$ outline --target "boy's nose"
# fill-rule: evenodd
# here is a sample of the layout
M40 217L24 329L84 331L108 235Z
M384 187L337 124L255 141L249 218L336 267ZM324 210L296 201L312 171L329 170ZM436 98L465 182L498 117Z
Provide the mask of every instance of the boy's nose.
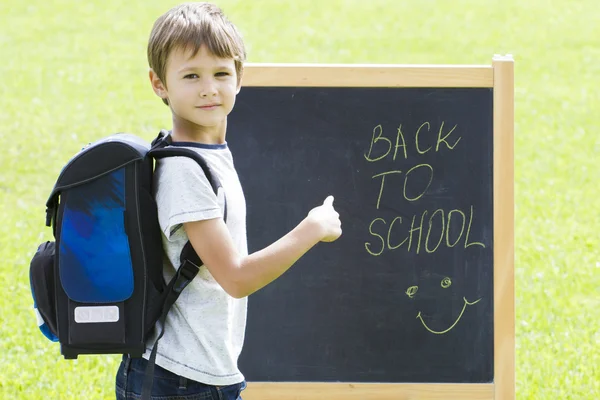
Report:
M205 97L211 97L216 95L216 92L214 91L202 91L200 95L204 98Z
M217 93L215 85L206 83L202 86L200 90L200 96L204 98L205 97L215 96Z

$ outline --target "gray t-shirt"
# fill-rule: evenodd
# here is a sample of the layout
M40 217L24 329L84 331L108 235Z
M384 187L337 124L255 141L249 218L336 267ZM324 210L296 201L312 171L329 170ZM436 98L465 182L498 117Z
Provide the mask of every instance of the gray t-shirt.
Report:
M165 332L158 345L156 364L178 375L207 384L219 386L230 385L245 380L236 363L243 345L246 322L247 298L236 299L228 295L204 265L193 281L187 286L171 309L166 319ZM165 254L163 274L166 282L170 281L179 265L180 252L188 239L182 224L186 222L219 218L223 216L223 195L217 198L201 168L194 160L184 157L171 157L159 161L155 173L155 195ZM177 146L184 146L200 153L220 180L227 198L227 226L239 255L243 257L248 255L246 233L246 206L244 196L228 145L208 145L178 142ZM143 357L148 358L155 339L153 338L147 342L147 350Z

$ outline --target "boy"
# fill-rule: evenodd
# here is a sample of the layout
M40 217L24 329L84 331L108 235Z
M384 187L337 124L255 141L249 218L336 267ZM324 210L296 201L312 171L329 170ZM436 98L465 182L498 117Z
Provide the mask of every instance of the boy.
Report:
M316 243L335 241L341 234L341 225L338 214L333 207L333 197L329 196L321 206L315 208L289 233L268 247L248 256L245 220L246 209L244 197L226 140L227 117L241 88L243 65L246 56L243 42L235 26L229 22L217 6L207 3L189 3L175 7L160 17L153 26L148 45L149 75L153 90L171 109L173 145L191 148L202 155L223 185L228 207L227 222L223 220L223 199L215 195L201 169L193 160L182 157L165 158L158 163L155 175L155 195L165 251L164 276L168 283L179 265L179 255L188 239L204 263L199 273L183 292L168 314L164 335L158 348L152 393L152 398L169 399L241 399L240 393L245 387L244 377L237 367L237 360L242 348L246 320L247 296L275 280ZM142 359L124 358L116 377L117 399L137 399L140 395L149 352L154 342L153 338L147 344L148 349Z

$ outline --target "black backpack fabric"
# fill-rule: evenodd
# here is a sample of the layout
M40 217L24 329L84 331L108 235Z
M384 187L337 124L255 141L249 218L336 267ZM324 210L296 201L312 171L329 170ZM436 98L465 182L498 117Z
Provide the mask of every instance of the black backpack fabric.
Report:
M166 157L183 156L193 158L202 168L217 195L221 185L202 157L192 150L168 145L172 142L169 132L162 131L151 145L132 134L119 133L100 140L84 148L67 163L60 174L46 204L46 225L51 226L55 241L42 243L33 257L30 266L30 283L40 330L50 339L59 342L61 353L65 359L74 359L83 354L122 354L140 358L146 349L146 342L157 322L162 334L167 313L181 292L196 275L202 263L188 241L181 255L181 264L175 277L167 284L163 278L163 250L156 205L152 191L155 160ZM158 341L153 349L148 374L152 374Z

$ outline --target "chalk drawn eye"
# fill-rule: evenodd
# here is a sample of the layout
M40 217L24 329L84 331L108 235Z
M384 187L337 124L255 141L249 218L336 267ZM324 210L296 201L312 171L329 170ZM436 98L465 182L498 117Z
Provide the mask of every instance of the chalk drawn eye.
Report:
M418 286L412 286L408 288L405 293L409 298L413 298L417 292L418 290Z
M444 288L448 288L452 283L450 278L449 277L445 277L441 282L441 287Z

